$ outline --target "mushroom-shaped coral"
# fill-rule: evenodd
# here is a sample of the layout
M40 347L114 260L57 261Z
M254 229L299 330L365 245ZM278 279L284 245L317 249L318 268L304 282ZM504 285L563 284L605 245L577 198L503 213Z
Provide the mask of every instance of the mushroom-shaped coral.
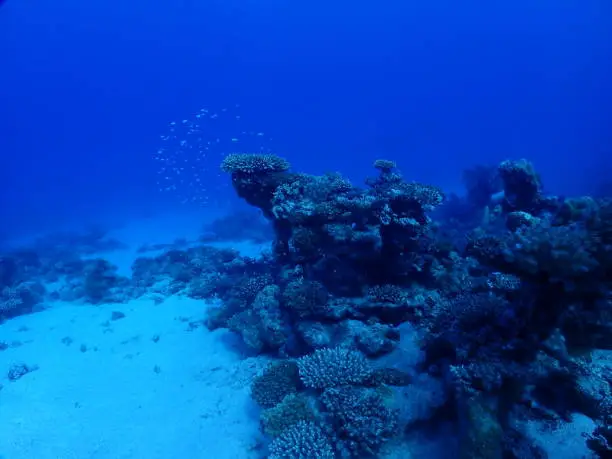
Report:
M243 174L247 175L273 173L278 172L286 172L290 167L289 162L283 158L270 154L230 154L222 161L221 168L224 172L234 174Z

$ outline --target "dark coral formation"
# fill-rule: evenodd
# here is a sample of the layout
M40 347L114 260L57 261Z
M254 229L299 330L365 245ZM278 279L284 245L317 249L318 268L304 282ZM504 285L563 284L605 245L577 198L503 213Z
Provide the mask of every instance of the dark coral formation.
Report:
M81 301L94 304L105 302L122 302L130 297L130 279L118 274L117 269L102 257L105 253L124 248L123 244L109 237L105 231L100 228L90 228L82 233L53 233L35 240L25 247L7 247L0 256L0 320L33 312L44 307L46 302L60 299L68 301Z
M541 449L530 443L521 426L527 417L550 416L566 419L568 410L584 412L603 422L610 408L592 409L594 394L579 390L578 379L585 366L574 350L610 348L611 325L612 203L594 199L562 200L544 194L540 178L527 160L503 162L497 170L483 168L466 175L468 206L456 196L437 212L445 198L436 186L405 182L391 161L377 160L378 176L366 181L367 188L358 188L339 175L314 176L291 172L285 160L271 156L247 155L230 157L225 167L239 196L262 211L274 227L273 269L261 293L274 288L274 295L265 295L269 318L262 319L261 302L253 300L237 313L257 316L259 334L267 334L266 321L274 322L276 356L296 358L301 381L297 394L311 399L308 413L300 427L309 433L325 434L337 457L375 457L388 439L400 434L407 426L395 412L400 396L384 397L395 378L374 378L376 370L391 375L397 368L379 367L398 347L401 337L398 326L409 321L422 332L423 368L446 387L446 403L433 412L456 421L461 458L544 457ZM554 398L542 396L553 381L562 381ZM412 378L409 371L396 379L409 386ZM300 440L294 423L289 438ZM237 329L252 335L253 324ZM561 397L576 402L562 408ZM601 441L603 427L593 434ZM231 317L224 325L236 328ZM588 379L602 380L590 372Z

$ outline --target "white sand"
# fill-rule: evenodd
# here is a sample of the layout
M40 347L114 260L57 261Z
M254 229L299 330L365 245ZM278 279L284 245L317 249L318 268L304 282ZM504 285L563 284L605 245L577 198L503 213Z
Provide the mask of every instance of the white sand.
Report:
M10 320L0 325L0 341L8 343L18 341L23 344L0 352L0 459L38 459L139 458L148 459L195 458L235 459L255 457L259 438L257 409L248 394L251 378L266 365L265 358L244 359L237 349L240 340L225 330L211 332L201 325L194 329L189 325L203 320L207 306L203 301L173 297L158 306L147 300L137 300L124 304L94 306L62 303L50 304L48 310ZM132 222L113 235L129 246L124 250L100 255L118 266L121 274L128 275L137 250L142 244L169 243L180 237L195 239L202 224L202 218L165 218L161 221L144 220ZM10 366L20 363L40 368L13 382L7 379ZM257 256L262 246L225 243L246 255ZM125 313L124 319L110 321L112 310Z
M7 342L20 341L23 345L0 352L0 373L4 387L0 392L0 456L6 459L37 458L83 459L88 458L253 458L259 424L249 394L249 380L264 364L263 359L242 359L232 348L232 336L223 330L212 332L201 326L190 330L189 322L202 320L205 307L201 301L172 298L156 307L151 301L134 301L126 305L96 306L57 304L52 309L28 316L22 316L0 325L0 340ZM16 363L38 365L39 369L14 382L5 378L10 366ZM113 310L125 312L126 318L109 322ZM66 336L73 340L72 344L61 343Z

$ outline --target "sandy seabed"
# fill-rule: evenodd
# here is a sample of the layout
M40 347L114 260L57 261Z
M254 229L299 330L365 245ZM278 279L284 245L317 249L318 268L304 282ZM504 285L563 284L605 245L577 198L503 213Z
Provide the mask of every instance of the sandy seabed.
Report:
M163 458L180 457L248 458L254 456L257 445L258 422L249 395L249 385L252 378L265 364L264 359L244 359L232 349L233 338L226 330L211 332L201 325L205 304L201 301L172 297L157 305L147 300L136 300L129 303L97 306L57 304L42 312L17 318L0 325L0 339L12 346L0 353L0 374L7 375L11 365L23 364L36 369L13 382L4 376L0 393L0 454L3 459ZM126 317L112 321L113 311L122 312Z
M0 353L0 459L55 459L192 458L239 459L256 457L260 443L258 412L249 395L251 379L267 365L264 357L246 358L240 353L240 339L226 330L209 331L202 323L208 307L216 307L203 301L174 296L159 304L144 299L134 300L126 304L93 305L70 303L47 303L43 311L15 318L0 324L0 342L11 345ZM130 267L142 243L170 242L179 237L197 238L202 219L165 219L135 221L111 235L128 245L125 250L99 255L118 266L120 274L130 275ZM257 256L263 247L247 243L219 244L236 249L247 255ZM22 364L36 369L15 381L9 380L8 373L12 366ZM112 321L114 311L123 313L125 317Z

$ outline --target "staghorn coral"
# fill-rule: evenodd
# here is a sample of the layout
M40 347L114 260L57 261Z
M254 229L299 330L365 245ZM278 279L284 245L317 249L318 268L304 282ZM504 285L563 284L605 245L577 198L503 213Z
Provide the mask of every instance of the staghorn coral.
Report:
M373 370L367 381L367 386L377 386L381 385L398 386L409 386L413 379L411 375L397 368L381 368Z
M368 362L361 353L343 348L326 348L316 350L311 354L300 358L297 362L300 378L305 386L318 389L322 389L344 385L353 384L359 384L365 381L371 374L372 370Z
M398 433L398 415L396 411L386 406L385 401L378 391L370 389L347 387L325 389L321 397L321 401L326 411L330 414L340 446L350 452L351 457L357 458L374 456L385 442Z
M477 241L473 240L468 247L469 251L482 261L509 273L534 278L543 274L552 280L565 281L590 278L598 268L598 264L593 254L596 247L591 242L588 231L583 225L577 224L562 226L553 226L548 220L541 220L538 224L523 227L513 233L507 234L496 240L490 236L484 236Z
M273 407L264 410L261 416L262 429L267 434L273 437L277 437L289 428L301 421L315 421L315 413L308 398L303 394L295 394L291 393L284 397L282 401Z
M275 190L272 202L274 218L281 220L288 220L295 224L304 224L313 220L322 222L332 220L337 217L338 211L333 204L335 199L351 191L353 187L350 182L338 174L327 174L319 177L303 174L295 175L293 180L283 183Z
M315 317L325 315L327 307L328 297L328 292L320 282L299 279L291 282L284 289L281 297L284 308L290 310L292 314L299 318Z
M312 422L300 421L294 425L287 429L277 438L270 444L269 451L270 449L269 459L334 459L336 456L329 440L324 431L316 424Z
M517 276L508 274L504 274L499 272L492 272L487 281L487 285L493 290L499 291L508 292L518 291L521 287L521 279Z
M403 304L408 301L408 295L405 290L398 286L390 284L383 285L379 285L368 288L368 300L380 303L384 303Z
M263 408L272 408L282 401L286 396L297 392L300 383L297 363L290 361L281 361L269 364L262 374L256 377L253 381L251 387L251 396L256 403Z

